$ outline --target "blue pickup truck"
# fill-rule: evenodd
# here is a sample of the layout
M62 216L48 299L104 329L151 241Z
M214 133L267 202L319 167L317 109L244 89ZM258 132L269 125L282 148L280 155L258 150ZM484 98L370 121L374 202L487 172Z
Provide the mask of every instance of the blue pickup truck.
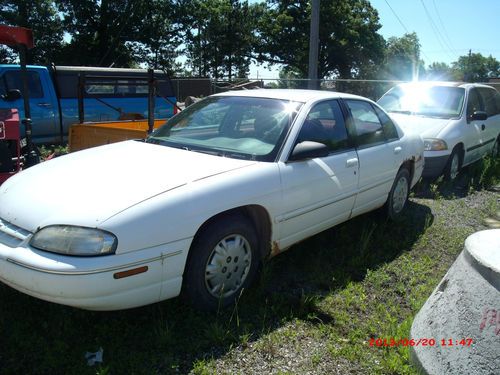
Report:
M155 118L169 118L175 114L177 108L175 94L168 76L160 71L154 71L151 78L146 70L136 69L53 66L49 67L28 65L29 97L32 122L32 135L34 143L58 143L67 140L69 126L81 122L98 122L120 120L135 120L148 118L148 95L152 95ZM15 108L19 110L20 118L24 118L20 65L0 65L0 108ZM153 95L150 88L154 87ZM24 135L24 128L20 131Z

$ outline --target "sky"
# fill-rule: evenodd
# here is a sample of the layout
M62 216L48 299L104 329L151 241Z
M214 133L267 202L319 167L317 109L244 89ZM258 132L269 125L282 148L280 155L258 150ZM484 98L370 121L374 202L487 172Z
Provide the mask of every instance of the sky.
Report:
M378 11L379 21L382 26L379 32L386 40L390 37L401 37L406 33L416 32L421 45L421 57L424 61L426 67L435 62L443 62L449 64L458 60L459 56L467 55L471 49L472 53L480 53L486 57L491 55L500 61L500 0L369 0L373 7ZM250 71L250 78L278 78L278 69L274 68L270 71L262 66L257 66L253 64Z

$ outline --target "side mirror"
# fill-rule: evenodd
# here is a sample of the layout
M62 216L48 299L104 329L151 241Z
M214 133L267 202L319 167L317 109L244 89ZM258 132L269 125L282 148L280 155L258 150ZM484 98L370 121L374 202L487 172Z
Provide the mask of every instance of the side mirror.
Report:
M310 141L304 141L299 143L295 146L289 159L289 161L294 161L303 160L321 157L325 157L329 155L330 151L328 147L322 143Z
M488 117L487 113L484 111L474 111L470 118L470 121L475 121L475 120L479 121L483 121L487 119Z
M12 89L8 91L7 92L6 94L2 96L2 99L6 101L14 101L22 98L22 95L20 90L16 89Z

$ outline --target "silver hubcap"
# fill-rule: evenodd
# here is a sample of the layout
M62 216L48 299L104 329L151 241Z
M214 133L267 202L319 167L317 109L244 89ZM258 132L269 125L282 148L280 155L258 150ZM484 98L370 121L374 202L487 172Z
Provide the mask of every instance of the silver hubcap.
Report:
M451 179L455 179L458 175L459 167L459 155L455 153L452 159L450 169L450 177Z
M408 182L406 178L407 177L401 177L397 182L393 194L393 209L395 213L398 213L402 211L405 205L407 199L408 193Z
M251 247L247 240L241 235L233 234L222 239L213 249L208 260L205 271L205 284L210 294L215 297L228 297L238 291L248 275L251 263Z

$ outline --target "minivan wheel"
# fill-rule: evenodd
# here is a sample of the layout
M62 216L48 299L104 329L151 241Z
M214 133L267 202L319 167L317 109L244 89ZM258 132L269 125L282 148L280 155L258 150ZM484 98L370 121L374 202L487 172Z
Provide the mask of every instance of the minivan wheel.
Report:
M453 181L457 178L460 171L461 165L461 154L458 148L455 148L449 158L446 166L444 176L446 180Z

